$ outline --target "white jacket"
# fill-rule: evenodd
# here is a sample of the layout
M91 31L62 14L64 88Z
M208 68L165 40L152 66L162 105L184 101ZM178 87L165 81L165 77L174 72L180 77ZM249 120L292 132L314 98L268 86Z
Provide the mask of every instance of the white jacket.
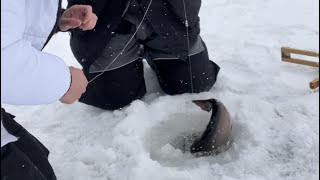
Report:
M58 57L41 51L54 27L56 21L59 4L59 0L1 0L1 104L24 105L34 105L51 103L56 101L62 97L67 91L70 85L70 72L67 65ZM3 127L1 122L1 147L7 143L12 142L13 138L8 136L8 134Z

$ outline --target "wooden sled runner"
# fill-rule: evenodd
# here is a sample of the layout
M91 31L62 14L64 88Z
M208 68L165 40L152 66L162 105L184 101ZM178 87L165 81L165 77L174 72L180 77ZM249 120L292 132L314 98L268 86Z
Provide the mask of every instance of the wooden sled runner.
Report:
M297 58L292 58L292 56L290 55L294 54L308 56L319 58L319 53L311 51L297 49L286 47L282 47L281 49L282 61L298 64L314 67L318 67L319 69L319 62L310 61ZM311 89L315 89L319 87L319 76L313 80L309 83L309 85Z

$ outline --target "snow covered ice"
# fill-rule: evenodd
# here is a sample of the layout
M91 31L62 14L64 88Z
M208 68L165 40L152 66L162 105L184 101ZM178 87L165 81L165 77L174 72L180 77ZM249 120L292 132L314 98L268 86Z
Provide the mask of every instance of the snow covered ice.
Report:
M319 75L319 69L282 62L280 51L282 46L319 51L319 0L236 0L203 0L201 12L201 34L207 44L211 58L222 67L216 84L210 92L193 95L188 94L171 97L163 94L150 67L145 62L145 72L148 94L142 101L136 101L130 106L118 111L104 111L78 103L71 105L64 105L58 102L54 104L31 107L23 106L4 106L6 110L16 116L16 120L44 143L51 151L50 160L59 180L213 180L273 180L277 179L300 180L314 180L319 178L319 90L311 91L308 86L309 81ZM205 127L210 115L192 103L193 99L208 99L216 98L222 101L228 109L233 123L234 144L228 151L217 156L196 158L188 153L184 154L177 146L182 135L200 132ZM51 41L45 51L54 53L63 58L70 65L79 67L70 50L67 33L59 33Z

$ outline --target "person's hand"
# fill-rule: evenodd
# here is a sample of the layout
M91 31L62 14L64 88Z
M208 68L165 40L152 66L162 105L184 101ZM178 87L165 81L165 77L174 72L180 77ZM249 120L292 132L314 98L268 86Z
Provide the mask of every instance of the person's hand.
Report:
M82 70L71 66L68 68L70 69L71 79L71 84L69 89L66 93L60 100L63 103L68 104L72 104L80 98L82 94L86 91L86 88L88 84L88 82Z
M92 11L92 7L88 5L73 5L63 13L59 21L59 27L61 31L66 31L70 29L79 28L85 31L88 30L92 30L95 26L98 18L97 17Z

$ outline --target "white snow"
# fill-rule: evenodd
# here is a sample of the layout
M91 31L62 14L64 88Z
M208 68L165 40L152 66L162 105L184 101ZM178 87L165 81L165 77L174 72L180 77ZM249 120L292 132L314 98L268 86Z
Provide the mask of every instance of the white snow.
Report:
M58 102L54 104L30 107L24 106L4 106L7 111L17 116L16 120L42 141L51 150L50 159L59 180L211 180L215 179L228 180L273 180L277 179L300 180L311 180L319 178L319 90L311 91L308 86L309 81L319 75L319 69L282 62L280 58L280 48L284 46L319 51L319 0L236 0L203 0L201 15L202 36L207 44L211 58L221 66L221 71L217 82L210 92L193 95L170 96L163 94L151 69L145 64L148 95L141 101L135 101L130 106L118 111L104 111L78 103L71 105L64 105ZM229 111L233 122L234 144L230 150L217 156L196 158L189 154L184 154L174 146L182 135L197 132L205 127L210 115L191 103L191 100L217 98L225 104ZM80 67L74 58L69 47L68 34L60 33L54 37L45 50L60 56L70 65Z

